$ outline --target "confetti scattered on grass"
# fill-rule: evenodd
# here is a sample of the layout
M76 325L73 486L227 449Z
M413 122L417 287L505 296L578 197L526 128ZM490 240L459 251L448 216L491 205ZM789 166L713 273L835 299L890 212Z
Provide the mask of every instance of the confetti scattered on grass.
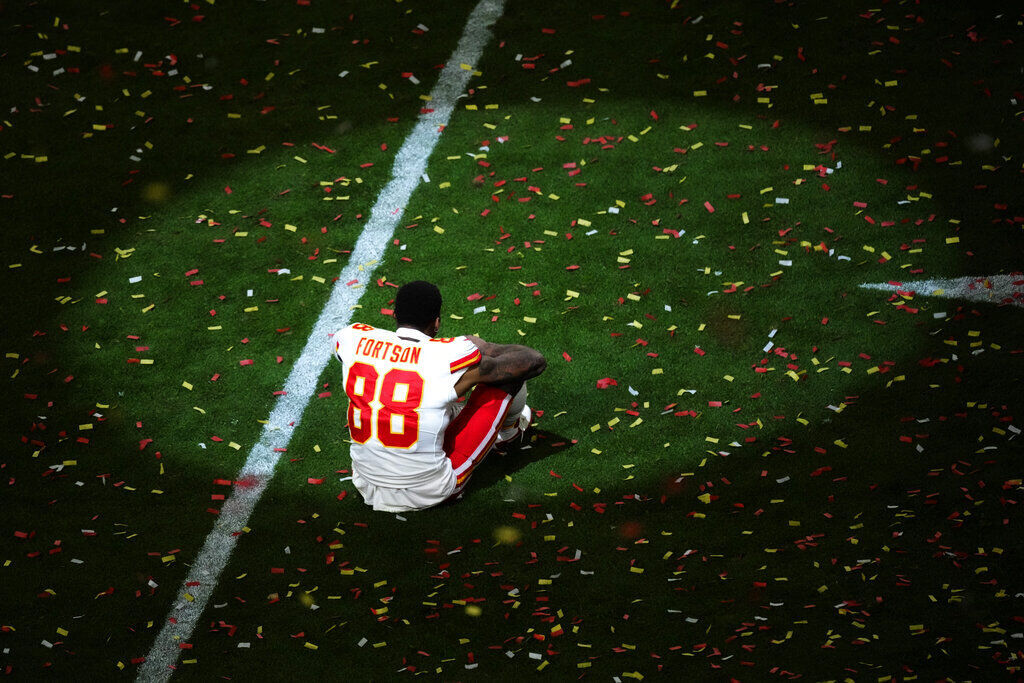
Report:
M199 632L181 662L200 676L335 671L338 653L362 672L513 675L545 671L561 676L789 678L996 678L1019 675L1019 450L1020 311L1014 306L859 289L860 282L899 282L1020 272L1019 95L1009 70L1019 16L943 8L716 8L612 2L555 12L528 4L509 19L444 140L360 314L365 322L387 324L396 285L409 279L438 279L446 294L445 332L537 345L560 364L530 387L540 429L519 451L487 461L458 505L400 518L369 512L350 485L341 392L329 372L284 458L275 501L257 511ZM212 5L139 18L136 34L109 35L92 15L39 7L13 33L4 81L15 95L0 124L7 289L8 455L2 460L10 495L2 566L9 599L2 629L12 672L134 670L239 468L379 188L438 62L453 8L355 8L354 13L298 2L245 17L261 30L240 32L236 11Z

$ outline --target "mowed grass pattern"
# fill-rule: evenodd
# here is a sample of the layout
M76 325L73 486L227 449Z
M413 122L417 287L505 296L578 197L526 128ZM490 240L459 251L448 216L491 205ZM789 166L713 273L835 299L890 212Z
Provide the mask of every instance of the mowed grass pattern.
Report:
M853 2L815 9L772 3L595 3L571 8L512 1L438 150L354 319L387 327L396 284L415 279L435 280L447 297L442 332L532 345L546 353L550 369L529 386L539 428L523 449L487 460L458 504L400 517L371 512L351 486L339 366L329 367L182 660L179 676L284 677L304 673L378 679L419 672L457 678L524 675L719 678L1004 677L1017 672L1019 513L1020 310L859 289L857 284L1013 272L1020 269L1019 104L1010 63L1020 16L999 8L873 7ZM370 7L221 6L139 17L137 33L178 56L178 76L127 76L136 43L111 32L100 12L65 20L83 45L80 93L102 100L113 130L91 131L93 98L64 117L68 86L5 64L27 95L3 133L11 238L5 245L9 339L8 513L3 524L6 664L22 674L46 668L78 675L130 675L146 651L333 283L414 119L470 9L407 2ZM35 30L21 29L18 60L42 48ZM175 92L184 72L215 87ZM52 13L31 18L56 46ZM54 99L50 108L31 113L37 92Z

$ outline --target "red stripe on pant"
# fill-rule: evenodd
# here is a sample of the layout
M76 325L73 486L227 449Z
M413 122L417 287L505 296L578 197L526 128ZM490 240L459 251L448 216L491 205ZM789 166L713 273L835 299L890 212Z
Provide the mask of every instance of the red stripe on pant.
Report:
M443 449L456 475L457 484L452 496L458 495L463 490L471 474L490 450L504 422L512 397L506 392L488 385L478 385L473 391L465 407L446 429Z

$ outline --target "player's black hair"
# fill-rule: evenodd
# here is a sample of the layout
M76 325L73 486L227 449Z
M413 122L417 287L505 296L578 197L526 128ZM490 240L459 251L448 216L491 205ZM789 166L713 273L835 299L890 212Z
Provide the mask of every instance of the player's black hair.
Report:
M399 288L395 301L394 316L398 325L411 326L421 330L426 327L439 317L442 303L442 298L439 290L434 284L424 281L414 281L405 284Z

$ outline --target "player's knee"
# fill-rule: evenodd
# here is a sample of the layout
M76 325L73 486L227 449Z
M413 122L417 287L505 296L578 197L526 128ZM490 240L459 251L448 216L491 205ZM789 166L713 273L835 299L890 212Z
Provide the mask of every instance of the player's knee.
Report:
M542 355L538 353L537 355L538 357L535 362L535 366L533 376L539 375L545 371L547 366L547 362L546 358Z

